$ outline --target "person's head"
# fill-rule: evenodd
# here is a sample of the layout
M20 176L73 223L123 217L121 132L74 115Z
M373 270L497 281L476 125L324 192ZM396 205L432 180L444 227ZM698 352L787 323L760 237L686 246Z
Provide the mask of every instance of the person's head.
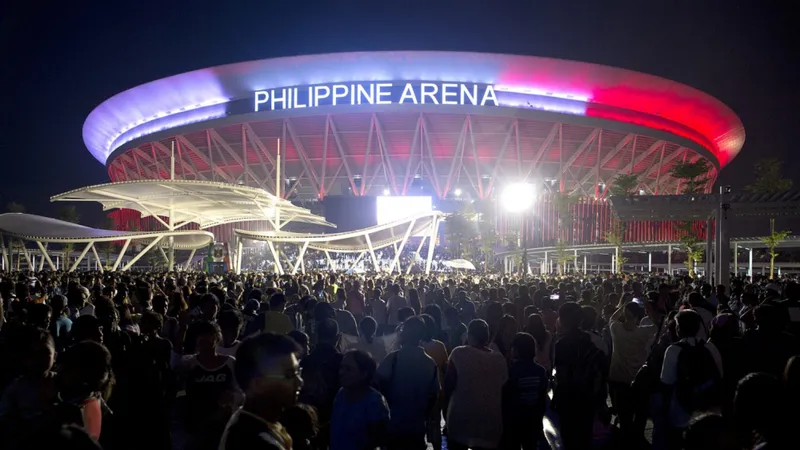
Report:
M737 386L734 398L734 416L736 428L745 439L752 439L757 436L768 442L775 439L775 434L779 432L782 424L782 418L786 409L784 403L784 393L782 384L776 377L763 373L751 373L740 380Z
M50 371L53 365L55 357L55 347L53 339L49 332L45 329L39 328L32 326L24 326L13 339L13 351L19 351L20 354L21 372L24 376L31 377L36 377L41 376Z
M377 365L373 358L366 352L361 350L351 350L345 353L340 365L339 374L341 386L346 389L356 389L365 387L370 385L374 377L377 367Z
M427 314L421 314L419 317L425 322L426 332L423 341L430 342L436 338L438 331L438 327L433 317Z
M223 341L226 344L230 344L237 340L243 325L243 318L241 313L235 309L228 309L223 311L219 314L218 323L222 333Z
M270 311L284 312L286 307L286 297L282 292L278 292L272 295L271 295L269 299Z
M634 328L638 326L645 314L644 308L639 304L635 302L630 302L625 305L624 309L624 313L625 323L628 328Z
M371 343L375 336L377 329L377 323L374 318L367 316L360 321L359 326L359 330L361 334L367 341Z
M29 305L28 310L27 322L30 325L45 329L49 329L52 316L52 308L46 304L39 303L35 304Z
M202 296L199 301L199 305L201 313L202 319L206 321L211 321L215 320L220 308L219 303L217 296L211 293L207 293Z
M759 330L770 333L777 333L784 330L789 320L788 314L786 314L786 309L777 307L769 304L763 304L756 307L754 311L754 318Z
M301 331L297 330L292 330L286 335L297 343L301 350L297 356L299 360L306 356L309 352L309 345L310 341L309 336L305 333Z
M66 315L67 311L67 298L63 295L57 294L50 298L50 306L52 310L52 315L56 318Z
M676 325L676 332L679 339L682 339L696 337L702 326L702 318L695 310L687 309L677 313L675 317Z
M580 328L583 330L588 331L594 330L597 325L597 310L593 306L587 305L582 305L581 308L582 316L582 320Z
M163 317L161 314L154 311L147 311L143 312L139 323L142 335L147 336L157 336L161 331L163 327Z
M502 343L501 348L507 348L510 344L517 332L518 328L517 320L512 315L504 315L500 320L498 324L497 333L495 336L495 342L499 342Z
M335 320L335 311L333 307L328 303L320 302L315 305L313 310L313 314L315 321L319 322L323 321L327 319Z
M222 336L220 328L216 323L207 321L201 321L194 324L196 335L195 348L198 354L215 354L217 346L222 343Z
M303 382L300 371L297 355L301 350L294 340L288 337L271 333L262 333L243 340L238 349L234 366L234 376L238 385L246 395L246 407L250 404L261 411L270 410L277 415L265 419L277 421L283 410L295 404Z
M417 316L413 316L406 319L403 323L399 338L399 341L402 347L409 347L418 346L424 340L427 330L424 320Z
M568 332L578 330L582 321L582 312L579 304L572 302L566 302L558 309L558 323L561 331Z
M536 356L536 352L537 348L536 341L533 336L527 333L521 332L515 334L511 346L511 356L514 361L533 361Z
M710 325L709 338L716 342L723 340L729 340L737 337L740 333L739 320L734 314L727 313L723 314L720 314L713 318Z
M467 337L468 345L475 347L484 347L488 345L490 337L489 332L488 324L484 321L480 319L474 319L468 324Z
M684 450L738 450L739 448L734 434L730 432L729 424L721 415L708 413L695 417L686 429L683 436Z
M91 341L84 341L78 343L66 350L61 359L57 379L57 386L62 398L78 399L87 398L94 393L107 393L107 388L113 383L113 373L111 367L111 356L108 350L101 344Z
M88 340L103 344L103 326L98 318L88 315L77 317L73 322L71 329L71 338L74 343L77 343Z
M415 312L413 308L409 307L405 307L398 309L397 313L398 321L402 323L407 319L415 315Z
M95 300L95 315L102 325L104 333L108 334L116 331L120 320L119 312L111 300L106 297L100 297Z
M316 328L318 342L332 345L336 345L339 342L340 332L338 324L334 319L326 319L317 323L317 330Z
M169 309L169 300L164 294L160 294L153 297L152 303L152 307L153 311L164 316L166 315Z

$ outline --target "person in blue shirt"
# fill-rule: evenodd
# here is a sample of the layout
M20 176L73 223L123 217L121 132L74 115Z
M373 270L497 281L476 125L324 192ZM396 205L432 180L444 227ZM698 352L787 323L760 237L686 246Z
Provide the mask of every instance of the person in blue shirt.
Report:
M512 361L509 371L509 377L503 388L503 437L501 443L501 448L530 450L537 448L538 443L544 439L543 428L543 417L545 413L548 384L548 379L545 368L535 362L537 345L535 340L530 334L521 332L516 334L511 344L510 353Z

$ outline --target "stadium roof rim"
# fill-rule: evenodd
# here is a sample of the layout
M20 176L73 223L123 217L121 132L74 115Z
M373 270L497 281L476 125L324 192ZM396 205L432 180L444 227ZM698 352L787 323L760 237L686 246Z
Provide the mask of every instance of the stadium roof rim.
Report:
M280 87L333 83L376 81L427 81L477 83L536 90L544 95L574 95L585 100L587 117L647 126L648 118L655 117L691 130L702 138L700 144L712 153L722 167L737 155L744 143L745 133L742 122L730 108L715 98L687 85L652 75L603 65L541 57L484 53L417 51L391 51L318 54L247 61L197 70L153 81L122 92L106 100L90 113L83 126L84 143L95 158L105 164L114 150L135 139L192 123L210 122L227 116L226 105L232 101L250 98L254 91Z

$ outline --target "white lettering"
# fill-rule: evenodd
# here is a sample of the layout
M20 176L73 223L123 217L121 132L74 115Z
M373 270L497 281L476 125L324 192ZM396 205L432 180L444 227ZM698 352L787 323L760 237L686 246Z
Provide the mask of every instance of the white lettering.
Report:
M456 91L459 85L452 83L445 83L441 85L442 99L442 104L451 105L456 105L460 103L454 98L458 95ZM450 97L453 97L453 99L449 100ZM463 100L462 100L460 104L463 104Z
M465 98L473 105L477 105L477 85L473 84L472 87L472 92L470 93L468 86L464 84L460 84L460 105L466 105Z
M291 106L287 106L287 98L286 89L281 89L282 96L277 98L276 97L276 91L272 89L272 93L270 101L270 109L275 110L276 108L276 103L282 103L282 109L286 108Z
M348 104L352 105L355 104L356 86L357 85L351 84L350 87L350 103Z
M392 102L390 96L392 92L387 89L392 87L392 83L379 83L376 85L377 91L377 99L376 104L391 104ZM384 100L383 97L390 97Z
M435 96L438 91L438 85L431 83L421 83L421 103L424 104L426 103L426 97L429 98L431 103L436 104L440 104Z
M301 103L298 94L298 88L294 88L293 91L294 103L294 107L297 108L305 108L309 105ZM309 90L310 92L310 87Z
M338 105L337 100L341 98L346 98L348 93L348 85L340 85L336 84L338 85L333 85L332 89L333 95L332 105Z
M418 102L416 94L414 87L411 83L406 83L403 90L401 97L399 101L400 104L406 103L407 100L410 100L413 104L417 104Z
M491 100L491 106L498 106L497 98L495 92L493 85L488 85L485 90L483 97L481 101L481 106L485 106L487 102Z
M267 102L270 96L269 97L269 92L265 91L257 91L255 94L255 111L258 112L259 110L259 105Z
M368 84L369 91L366 90L363 85L357 85L358 93L358 98L357 102L359 105L363 102L369 104L374 104L375 84Z
M314 88L313 95L314 99L313 103L309 100L309 104L313 104L313 106L319 106L320 99L328 98L330 96L331 90L328 86L316 86Z

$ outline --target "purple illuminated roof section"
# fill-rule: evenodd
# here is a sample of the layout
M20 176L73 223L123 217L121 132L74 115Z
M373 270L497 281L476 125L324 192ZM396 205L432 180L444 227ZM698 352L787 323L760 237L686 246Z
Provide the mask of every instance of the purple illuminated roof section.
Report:
M708 149L723 166L738 154L744 143L745 135L743 125L735 113L718 100L691 87L658 77L606 66L538 57L450 52L365 52L291 57L245 62L194 71L151 82L123 92L107 100L89 114L83 128L84 141L92 155L104 164L115 149L134 139L179 126L213 120L225 115L225 103L231 100L249 98L254 91L280 87L361 81L440 81L491 84L497 87L499 103L505 106L537 109L635 124L673 133L691 140Z

